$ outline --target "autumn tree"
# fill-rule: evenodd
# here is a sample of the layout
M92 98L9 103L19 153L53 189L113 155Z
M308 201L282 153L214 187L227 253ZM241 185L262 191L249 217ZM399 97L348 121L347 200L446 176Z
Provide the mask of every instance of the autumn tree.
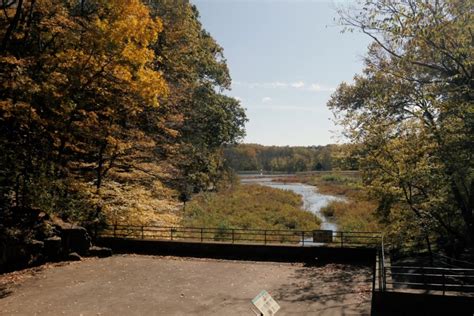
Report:
M329 103L338 120L345 128L345 134L357 147L366 182L380 201L379 213L390 226L397 237L416 237L425 241L430 248L430 238L451 252L457 246L474 248L474 228L473 205L474 198L473 165L473 130L474 126L473 87L473 2L457 0L411 0L403 1L383 0L359 2L362 9L355 11L345 9L340 11L342 23L350 30L359 30L374 40L365 59L365 68L363 74L355 76L353 84L341 84Z
M83 221L95 221L104 216L113 221L149 222L149 215L171 215L173 224L178 217L172 214L179 194L214 188L225 172L221 148L223 144L232 143L244 135L245 114L238 101L225 95L223 91L230 88L230 78L222 49L200 23L197 9L187 1L93 0L2 0L0 14L0 200L2 210L15 206L35 207L67 217L74 217Z
M1 145L2 199L4 204L42 207L48 210L67 207L60 202L71 203L75 194L96 206L95 218L101 210L101 187L107 174L121 158L127 155L137 142L147 138L136 121L146 108L157 108L168 90L161 72L154 69L155 53L150 47L157 39L162 28L161 21L151 18L148 8L138 0L116 1L76 1L40 0L36 1L3 1L0 19L0 34L2 49L0 55L2 86L0 92Z

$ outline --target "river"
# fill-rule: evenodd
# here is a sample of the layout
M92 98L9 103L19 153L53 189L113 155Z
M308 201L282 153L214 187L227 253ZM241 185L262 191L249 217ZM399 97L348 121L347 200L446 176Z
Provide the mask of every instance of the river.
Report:
M329 202L336 200L339 201L343 201L344 199L340 197L318 193L316 186L309 185L301 183L285 183L272 181L276 178L281 178L281 176L240 176L241 183L248 183L257 184L279 189L291 191L301 196L302 196L303 204L304 209L310 211L318 216L321 220L321 230L331 230L336 231L337 227L335 223L331 222L329 218L325 217L321 212L321 208L329 204Z

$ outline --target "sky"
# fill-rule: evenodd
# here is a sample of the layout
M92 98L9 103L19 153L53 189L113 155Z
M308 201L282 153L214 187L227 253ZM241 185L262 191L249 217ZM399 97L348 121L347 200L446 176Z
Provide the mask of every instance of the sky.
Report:
M337 132L338 128L332 120L333 116L326 104L332 94L341 82L351 82L354 75L361 72L363 65L363 57L370 41L368 37L360 33L341 33L342 27L337 24L337 8L349 4L349 1L319 0L192 0L199 10L203 26L223 48L232 79L232 89L225 93L240 100L249 120L246 125L245 143L256 143L265 145L294 146L304 146L321 145L338 142Z

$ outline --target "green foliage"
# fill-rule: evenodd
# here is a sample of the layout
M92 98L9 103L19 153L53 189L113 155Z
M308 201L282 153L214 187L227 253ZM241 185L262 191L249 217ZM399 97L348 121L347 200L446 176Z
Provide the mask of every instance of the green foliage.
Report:
M380 201L379 214L382 220L390 225L394 238L436 239L440 244L458 245L474 249L474 216L473 212L474 190L474 167L472 139L474 124L472 91L473 87L472 75L473 65L472 35L474 24L472 1L451 0L437 1L416 0L400 2L380 0L374 1L363 2L363 10L356 14L341 12L342 22L350 28L360 30L374 40L366 57L364 73L355 77L353 84L341 84L328 104L345 128L345 135L356 145L365 184L370 188L373 196Z
M174 177L173 185L183 197L192 193L215 188L226 171L222 159L221 145L235 143L244 136L244 125L247 119L245 113L238 100L224 95L222 91L229 88L231 80L222 48L202 27L196 7L185 1L149 0L149 4L152 9L152 14L163 20L164 30L154 48L157 55L161 57L158 61L158 68L163 70L170 89L170 97L165 100L163 105L180 119L169 124L178 132L172 149L168 154L179 171Z
M302 209L302 204L301 197L293 192L280 190L257 185L236 185L232 189L226 190L216 193L202 193L196 196L191 202L186 205L183 221L183 226L206 227L218 227L233 228L256 229L285 229L308 230L318 229L320 222L318 218L310 212Z

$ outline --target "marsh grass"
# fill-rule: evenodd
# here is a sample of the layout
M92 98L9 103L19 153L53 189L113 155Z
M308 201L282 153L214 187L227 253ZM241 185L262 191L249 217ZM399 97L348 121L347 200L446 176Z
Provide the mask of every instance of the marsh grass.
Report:
M192 201L187 204L184 212L183 221L183 226L204 227L218 227L223 229L232 228L255 229L283 229L306 230L318 229L320 225L320 221L318 217L312 213L303 209L303 204L300 196L292 192L256 185L245 184L247 185L236 185L232 188L220 192L202 193L194 197Z
M366 189L363 185L362 180L359 174L355 172L336 172L332 173L324 173L298 176L298 182L301 182L316 186L319 193L334 195L344 197L346 201L333 201L321 209L321 213L325 216L332 218L337 224L340 230L353 231L380 231L382 228L377 219L375 213L377 206L377 202L370 198Z

